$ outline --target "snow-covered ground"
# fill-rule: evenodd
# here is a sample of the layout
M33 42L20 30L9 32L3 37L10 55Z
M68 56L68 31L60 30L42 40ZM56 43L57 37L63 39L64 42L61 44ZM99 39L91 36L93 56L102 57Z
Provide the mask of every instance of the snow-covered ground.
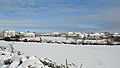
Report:
M67 68L67 67L71 68L75 68L75 65L74 67L72 63L71 67L70 65L57 65L56 62L54 62L51 60L47 58L38 58L35 56L28 56L19 51L15 50L13 46L11 44L7 45L2 45L1 43L0 48L0 68L64 68L62 67Z
M38 43L26 42L28 43L22 42L10 42L0 41L0 45L8 45L9 43L12 44L15 49L20 51L26 54L27 55L36 56L41 58L41 57L45 58L45 57L53 60L54 61L58 63L56 64L65 64L65 59L69 60L68 61L68 63L73 63L77 65L78 66L80 66L80 64L82 64L82 68L120 68L120 46L116 45L118 46L108 46L104 45L106 46L100 45L102 46L95 45L97 46L93 45L88 45L90 46L86 45L87 46L83 45L78 45L64 44L60 44L44 43ZM81 67L77 67L79 68Z

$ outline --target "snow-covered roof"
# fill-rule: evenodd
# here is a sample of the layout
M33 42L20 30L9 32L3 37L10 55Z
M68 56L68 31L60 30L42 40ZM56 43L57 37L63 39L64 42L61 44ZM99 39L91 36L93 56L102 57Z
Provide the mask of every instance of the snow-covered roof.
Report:
M74 32L69 32L66 34L74 34Z
M60 32L54 32L51 34L60 34Z

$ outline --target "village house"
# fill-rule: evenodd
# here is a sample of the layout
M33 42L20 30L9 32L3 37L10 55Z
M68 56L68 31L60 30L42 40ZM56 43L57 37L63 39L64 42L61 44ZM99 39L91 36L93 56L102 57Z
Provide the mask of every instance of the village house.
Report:
M50 34L48 33L44 33L46 34L42 34L40 35L45 37L46 36L50 36Z
M61 33L59 32L54 32L50 34L52 35L50 36L57 37L61 35Z
M81 34L83 33L79 34L79 38L83 39L85 36L85 34Z
M25 37L35 37L37 35L35 33L31 32L20 32L19 35Z
M66 37L66 33L61 33L61 37Z
M91 39L97 40L101 40L102 38L101 39L102 35L101 33L92 33L94 34L89 34L88 38Z
M0 32L0 39L3 39L4 37L4 32Z
M119 33L115 33L114 32L113 37L120 37L120 34Z
M80 39L84 37L85 35L79 32L76 32L72 35L75 36L76 36Z
M3 31L4 35L4 37L14 37L16 34L15 30L7 30L7 29Z
M120 42L120 33L115 33L113 35L115 43L116 42Z
M112 35L120 35L120 33L115 33Z
M69 32L65 34L67 35L65 36L72 37L74 34L74 32Z

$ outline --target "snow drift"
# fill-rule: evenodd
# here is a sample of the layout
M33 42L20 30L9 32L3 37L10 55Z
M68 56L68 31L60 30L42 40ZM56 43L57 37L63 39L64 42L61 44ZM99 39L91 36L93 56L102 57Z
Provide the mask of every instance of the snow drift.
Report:
M0 68L64 68L62 67L66 68L66 66L64 65L57 65L54 61L53 63L50 59L44 58L42 58L40 59L35 56L27 56L20 52L21 51L16 51L12 46L11 44L7 45L2 45L4 46L0 45Z

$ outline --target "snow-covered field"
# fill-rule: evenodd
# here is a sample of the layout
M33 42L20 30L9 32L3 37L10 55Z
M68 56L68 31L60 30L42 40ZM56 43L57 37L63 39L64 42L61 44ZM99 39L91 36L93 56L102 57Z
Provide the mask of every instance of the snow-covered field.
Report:
M76 45L64 44L60 44L44 43L38 43L26 42L28 43L22 42L10 42L0 41L0 45L9 45L9 43L12 44L15 49L20 51L26 54L27 55L36 56L42 58L48 58L53 60L54 61L58 63L56 64L65 64L65 59L69 60L68 61L68 63L73 63L77 65L78 66L80 66L80 64L82 64L82 68L120 68L120 46L116 45L118 46L105 46L101 45L97 46L93 45L93 46L91 45L87 46L89 45L84 46L86 45ZM79 68L81 67L77 67Z

